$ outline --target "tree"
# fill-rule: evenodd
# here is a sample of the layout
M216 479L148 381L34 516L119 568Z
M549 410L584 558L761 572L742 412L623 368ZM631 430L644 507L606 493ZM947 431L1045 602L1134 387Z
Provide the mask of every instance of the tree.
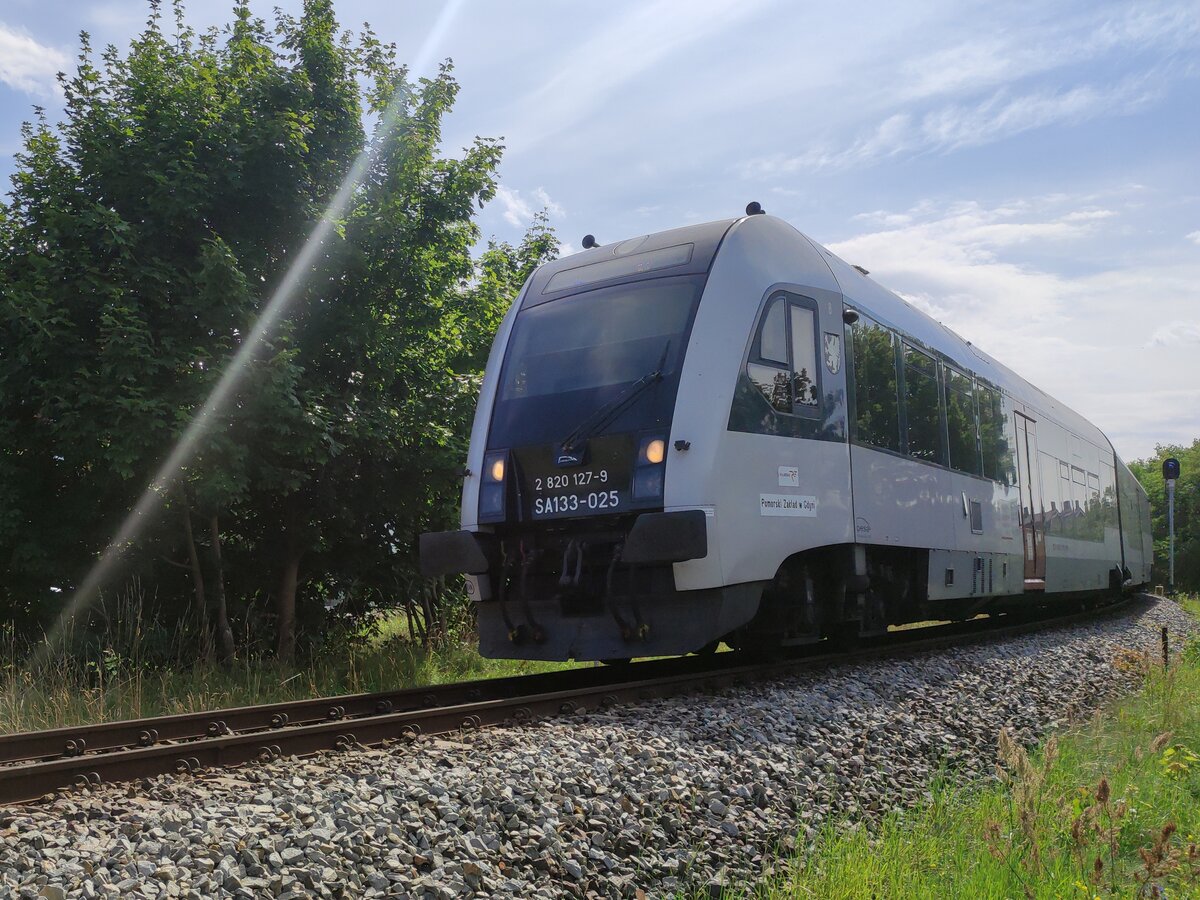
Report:
M175 31L168 35L156 3L146 29L123 55L112 46L96 56L85 33L76 74L63 80L66 121L54 128L41 115L27 128L8 205L0 205L0 482L0 605L27 621L49 617L81 578L210 392L367 141L363 120L375 122L376 155L346 214L302 280L294 301L135 544L127 549L125 575L137 574L162 604L195 621L207 649L211 628L222 656L233 653L230 613L272 608L278 654L290 659L301 631L317 634L331 605L352 611L403 589L418 531L448 523L481 361L518 276L557 249L542 219L518 249L493 244L477 264L475 210L493 196L501 145L478 137L457 159L440 154L441 124L459 90L447 62L434 77L412 83L391 48L367 30L356 40L339 33L330 0L307 0L298 20L279 13L273 30L238 0L229 27L197 34L185 25L182 4L174 5ZM385 114L397 117L396 128L380 127Z

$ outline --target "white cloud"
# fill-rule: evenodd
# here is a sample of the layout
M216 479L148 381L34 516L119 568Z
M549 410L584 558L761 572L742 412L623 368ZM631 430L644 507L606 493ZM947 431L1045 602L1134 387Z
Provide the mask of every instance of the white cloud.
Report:
M1110 218L1118 214L1115 211L1106 209L1084 209L1071 212L1062 217L1062 220L1067 222L1084 221L1092 221Z
M550 215L565 218L566 214L562 206L551 198L545 190L540 186L533 191L535 198L538 202Z
M917 99L968 92L1006 84L1066 66L1083 63L1118 52L1128 53L1153 48L1159 58L1194 45L1200 34L1200 21L1193 3L1187 2L1096 9L1079 16L1056 16L1044 21L1031 18L1024 27L1006 28L998 34L971 38L906 60L901 64L896 92L905 99Z
M521 198L519 192L503 187L498 187L495 198L500 201L504 208L503 216L507 222L515 227L522 227L526 225L532 220L534 212L528 203Z
M1162 347L1177 344L1185 344L1200 343L1200 322L1174 321L1159 328L1151 336L1149 344L1153 346Z
M1200 230L1196 230L1185 236L1190 240L1200 246Z
M552 217L566 218L566 214L562 206L551 198L544 188L538 186L532 193L537 205L536 207L520 195L520 191L503 187L497 187L496 198L504 207L503 217L507 222L515 227L523 228L529 225L538 211L543 209Z
M941 153L993 143L1031 130L1052 125L1075 125L1093 118L1129 114L1160 98L1163 89L1156 77L1149 73L1106 86L1084 85L1065 90L1042 90L1015 96L1003 88L980 102L946 105L921 114L903 112L890 115L868 132L846 145L817 147L793 156L778 154L751 160L739 166L743 175L761 178L804 171L851 168L872 165L889 158L930 152Z
M1165 254L1160 261L1140 255L1123 262L1107 255L1105 267L1088 273L1097 242L1107 238L1119 246L1125 226L1120 212L1095 206L1095 199L1060 195L987 206L972 202L945 204L921 203L899 214L876 209L851 221L878 223L897 222L827 245L841 257L870 269L872 277L1097 424L1111 438L1124 458L1145 456L1161 441L1190 440L1200 433L1200 390L1189 386L1200 383L1200 321L1187 317L1194 305L1194 286L1200 279L1200 258L1180 260L1176 254ZM1046 244L1053 240L1053 261L1064 270L1084 270L1076 277L1045 270ZM1167 398L1172 385L1188 385L1185 396Z
M58 72L66 70L69 64L68 57L58 50L41 44L27 34L12 29L0 22L0 81L17 91L40 96L53 96L57 90L56 76Z
M883 210L877 210L856 214L851 218L855 221L861 221L871 224L892 227L904 226L912 222L912 216L904 213L893 213Z
M925 115L916 141L917 149L949 150L989 143L1029 130L1053 124L1075 124L1099 116L1120 115L1130 113L1161 95L1161 88L1152 86L1155 81L1148 77L1137 77L1109 86L1084 85L1064 91L1043 91L1012 97L1003 89L979 104L949 106Z

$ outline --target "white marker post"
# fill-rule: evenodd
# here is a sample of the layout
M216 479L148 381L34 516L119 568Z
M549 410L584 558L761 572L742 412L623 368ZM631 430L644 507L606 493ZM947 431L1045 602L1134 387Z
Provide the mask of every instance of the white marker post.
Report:
M1175 457L1164 459L1162 467L1163 476L1166 482L1168 499L1169 560L1168 587L1168 595L1173 595L1175 590L1174 567L1174 506L1175 484L1180 475L1180 463Z

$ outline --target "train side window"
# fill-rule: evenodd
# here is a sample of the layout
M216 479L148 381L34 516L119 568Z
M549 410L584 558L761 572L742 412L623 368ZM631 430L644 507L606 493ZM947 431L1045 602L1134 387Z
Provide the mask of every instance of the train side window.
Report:
M893 451L900 452L898 386L894 339L890 331L861 314L859 320L852 326L850 347L853 367L852 388L855 404L854 439L858 442Z
M760 336L758 356L763 361L784 366L788 365L786 318L786 304L780 297L771 302L770 308L764 318Z
M788 414L792 411L787 346L788 339L786 322L787 304L782 298L775 298L770 301L758 333L747 368L747 374L774 410Z
M1086 525L1084 518L1086 514L1087 498L1086 479L1084 470L1075 466L1071 466L1071 511L1073 518L1071 523L1070 536L1080 538L1086 538Z
M1065 518L1073 514L1074 509L1071 500L1071 484L1069 475L1070 471L1069 464L1059 461L1059 476L1058 480L1060 497L1062 498L1062 516ZM1067 531L1065 525L1060 531Z
M771 366L750 363L747 368L748 374L753 383L763 394L769 404L778 412L788 413L792 411L788 370Z
M945 393L950 466L957 471L980 475L980 459L977 420L972 378L949 367L945 367Z
M936 361L930 356L906 344L904 350L905 408L907 427L907 453L914 458L945 465L938 368Z
M796 406L811 409L817 408L820 403L820 390L818 379L815 314L811 309L790 303L790 312L793 393Z
M816 337L816 312L800 300L781 295L771 299L762 320L747 366L747 374L773 408L780 413L810 415L819 414L820 390Z
M1062 528L1063 514L1062 496L1056 476L1058 462L1056 458L1043 451L1039 455L1039 462L1042 491L1042 522L1047 532L1052 533L1060 532Z
M1011 455L1005 433L1006 418L1004 413L1001 394L995 389L983 384L977 384L978 401L983 472L986 477L1005 484L1015 484L1015 479L1011 477Z
M1102 461L1100 477L1102 516L1104 527L1116 529L1118 525L1116 502L1116 485L1114 469Z

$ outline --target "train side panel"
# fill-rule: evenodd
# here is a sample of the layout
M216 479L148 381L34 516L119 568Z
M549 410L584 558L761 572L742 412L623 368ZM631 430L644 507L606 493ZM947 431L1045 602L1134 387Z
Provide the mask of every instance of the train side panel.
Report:
M1047 593L1102 590L1110 585L1113 571L1121 565L1121 549L1115 498L1115 476L1112 469L1110 448L1102 450L1036 410L1028 409L1030 416L1038 416L1038 461L1036 466L1041 502L1036 518L1045 536Z
M845 440L845 373L841 363L842 303L837 284L819 253L790 225L765 216L750 216L729 230L714 262L696 320L682 378L671 441L690 441L689 450L672 452L666 477L666 509L703 508L709 516L710 548L719 547L719 556L674 565L677 589L769 582L787 557L802 550L853 541L847 444ZM781 293L800 298L815 310L817 335L823 347L825 334L838 336L836 373L826 365L821 374L822 420L812 426L824 439L808 440L784 433L792 417L776 417L745 380L747 347L766 301Z
M1125 567L1128 571L1128 575L1134 584L1146 584L1150 581L1153 552L1152 545L1150 512L1148 498L1143 488L1125 464L1117 458L1117 476L1120 499L1120 514Z

